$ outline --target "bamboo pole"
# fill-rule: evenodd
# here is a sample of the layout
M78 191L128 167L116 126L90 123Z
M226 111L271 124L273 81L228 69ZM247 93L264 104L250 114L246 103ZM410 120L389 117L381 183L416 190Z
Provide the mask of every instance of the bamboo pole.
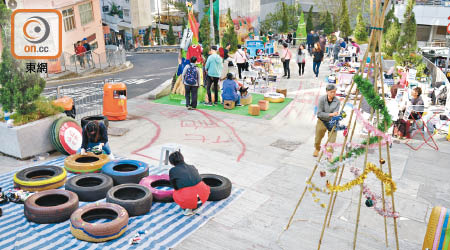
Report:
M368 50L366 50L365 54L362 61L360 63L360 67L357 73L357 74L361 74L362 73L364 68L365 68L365 62L367 59L369 51L370 46L375 40L373 34L374 31L372 29L370 38L368 45ZM335 193L333 198L331 210L330 217L328 220L327 226L329 227L330 222L331 220L331 216L333 212L336 198L338 194L336 193ZM338 185L340 185L342 178L343 173L345 166L343 166L341 170L340 176L339 178ZM353 136L354 132L354 129L356 125L356 119L353 126L352 134L350 140L351 143L352 141ZM357 89L354 105L356 103L357 97L359 93ZM341 150L340 161L342 161L342 154L343 152ZM358 106L358 109L360 109L361 104L361 100ZM351 89L347 94L348 97L351 93ZM347 102L344 102L343 107L345 107L346 103ZM352 117L353 115L353 109L351 115ZM343 146L344 148L345 146L345 142ZM347 139L347 138L348 137L344 138Z
M291 215L287 225L286 226L284 230L284 231L288 230L299 207L303 199L307 189L307 187L306 185L302 193L302 194L299 199L293 212ZM312 179L316 170L317 170L318 164L316 164L309 178L308 177L308 181L309 183ZM323 152L320 153L317 163L318 161L319 163L323 155ZM351 92L355 84L356 83L352 82L349 93ZM348 101L349 95L347 95L344 102L345 103ZM335 133L335 125L332 129L330 136L334 131ZM330 139L330 137L329 135L326 144L328 144ZM344 105L341 110L341 112L342 112Z
M375 37L376 42L372 46L372 47L367 48L372 50L372 54L369 66L373 64L374 70L374 87L375 89L377 78L378 68L375 59L375 55L379 33L377 29L373 34ZM357 215L355 229L354 234L353 245L353 249L356 250L356 244L360 219L361 205L363 190L363 183L360 184L359 202L358 200ZM372 24L372 27L376 27L377 24L379 20L379 16L377 15L373 15L371 26ZM367 162L369 143L366 144L366 149L364 162L363 171L365 170ZM376 14L379 14L379 8L381 3L380 0L376 0ZM372 121L374 113L374 109L372 109L370 118ZM370 130L368 133L368 138L370 138ZM370 69L369 68L367 75L369 75L370 71Z

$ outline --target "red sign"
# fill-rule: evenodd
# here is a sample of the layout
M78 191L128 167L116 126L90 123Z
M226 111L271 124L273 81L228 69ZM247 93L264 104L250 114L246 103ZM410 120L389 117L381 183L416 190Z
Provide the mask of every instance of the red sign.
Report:
M72 154L70 155L74 154L78 151L77 150L81 148L82 140L82 130L80 126L76 123L71 121L64 123L61 127L59 131L59 139L61 143L61 144L66 151L67 153Z
M449 35L450 33L450 22L447 27L447 31ZM450 20L450 16L449 15L448 20Z

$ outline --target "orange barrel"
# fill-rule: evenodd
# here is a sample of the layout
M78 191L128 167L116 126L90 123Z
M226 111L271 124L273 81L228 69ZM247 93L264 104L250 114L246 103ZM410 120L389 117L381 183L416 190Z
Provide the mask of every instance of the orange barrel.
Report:
M126 85L123 83L105 83L103 90L103 115L107 117L109 121L110 120L125 120L127 116L127 94Z
M72 110L73 106L73 99L67 96L63 96L62 98L57 99L51 102L56 106L58 106L64 108L65 111L69 111Z

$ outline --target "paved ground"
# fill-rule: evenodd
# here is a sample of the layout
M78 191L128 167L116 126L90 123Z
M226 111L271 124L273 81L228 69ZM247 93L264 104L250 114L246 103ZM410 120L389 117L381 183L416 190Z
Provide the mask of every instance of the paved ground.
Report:
M176 249L316 249L321 231L325 210L315 203L307 192L289 231L283 231L315 163L316 158L312 158L315 120L313 116L313 107L320 95L324 93L325 83L312 77L312 59L307 58L306 76L299 78L296 73L298 67L292 62L292 79L282 81L279 86L288 88L288 96L296 99L272 120L257 119L218 112L192 111L179 107L155 104L140 97L128 101L129 119L121 122L110 122L111 126L131 129L125 136L109 138L113 153L158 165L161 146L167 143L175 143L181 146L187 162L196 166L201 173L216 173L229 177L234 185L245 189L243 196L180 244ZM450 143L439 140L439 152L425 146L419 151L414 151L402 143L394 143L391 154L393 177L399 187L395 195L396 206L401 216L398 222L400 249L420 249L426 229L426 222L433 206L439 205L450 206L450 187L448 183L450 154ZM330 226L326 232L321 249L340 250L351 249L359 194L359 187L339 194ZM389 247L385 248L383 218L376 214L374 210L362 205L357 249L395 249L392 219L388 220ZM17 166L29 163L16 161L0 156L0 172L13 171ZM380 183L371 175L366 181L375 193L380 190ZM333 178L329 173L325 179L317 176L312 180L322 186L327 178ZM324 62L319 79L323 79L329 73ZM348 170L344 174L343 183L353 179ZM369 161L377 163L376 154L369 154ZM328 202L328 196L319 194L320 200ZM358 128L354 136L360 140ZM339 133L338 142L342 142L342 133ZM359 160L355 165L363 167Z
M128 93L128 98L132 98L152 90L168 79L172 77L176 70L178 54L174 53L156 54L149 54L127 53L126 60L131 62L134 66L132 69L122 72L105 76L95 77L84 80L75 80L53 85L51 85L51 88L62 85L69 85L83 83L101 83L105 80L112 79L115 81L119 81L123 82L127 85Z

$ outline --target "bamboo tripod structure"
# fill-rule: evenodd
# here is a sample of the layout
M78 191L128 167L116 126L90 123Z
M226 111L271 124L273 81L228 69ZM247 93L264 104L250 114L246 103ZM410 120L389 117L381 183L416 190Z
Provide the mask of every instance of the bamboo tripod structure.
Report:
M359 70L357 74L363 74L366 67L366 61L370 52L370 63L367 76L369 76L370 66L374 67L373 75L375 92L379 94L378 85L378 80L380 80L381 86L381 93L383 101L385 101L385 93L383 80L382 76L383 72L381 54L380 50L382 42L382 30L386 9L389 4L389 0L384 1L384 6L381 5L381 0L370 0L370 22L372 27L368 47L361 62ZM327 208L318 245L318 250L320 249L326 227L329 227L338 193L331 191ZM346 144L352 142L356 126L356 117L352 125L354 110L352 109L347 127L351 134L349 139L349 133L344 137L344 141L340 152L339 161L342 162ZM360 184L359 198L353 242L353 249L356 250L356 246L360 216L361 204L363 192L363 184ZM288 230L309 186L305 186L303 191L285 229ZM345 167L345 164L337 168L334 179L333 186L340 185ZM392 177L392 166L390 156L390 145L386 142L386 155L389 174ZM397 219L393 216L394 228L394 235L397 250L399 249ZM379 139L378 148L378 154L380 162L379 166L382 171L383 166L382 159L382 143ZM347 94L341 109L342 112L356 83L353 81ZM388 244L387 217L383 216L384 222L385 242L387 248ZM384 185L380 179L381 187L383 211L386 207L385 200ZM372 109L371 116L371 120L375 115L379 126L380 120L380 111ZM369 142L365 146L364 164L363 171L365 170L368 156ZM316 163L307 182L310 183L318 167ZM394 194L391 195L392 210L395 214L395 203ZM359 92L356 88L356 95L352 106L355 107ZM320 162L324 154L322 150L320 154L317 162ZM335 126L330 133L335 133ZM387 129L387 124L384 124L385 132ZM358 110L361 106L361 101L359 101ZM370 138L370 130L367 137ZM330 135L326 143L329 143Z

